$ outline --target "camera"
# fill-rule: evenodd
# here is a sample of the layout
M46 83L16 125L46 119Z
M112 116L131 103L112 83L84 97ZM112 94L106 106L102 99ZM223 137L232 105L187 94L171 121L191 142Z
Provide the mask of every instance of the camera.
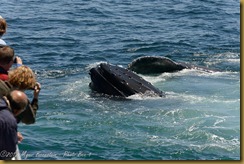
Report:
M14 59L14 63L18 63L17 62L16 56Z

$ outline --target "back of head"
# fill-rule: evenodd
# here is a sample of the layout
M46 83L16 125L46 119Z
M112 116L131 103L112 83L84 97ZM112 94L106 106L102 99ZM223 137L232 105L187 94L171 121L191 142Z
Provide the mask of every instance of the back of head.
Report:
M13 48L12 48L9 46L0 46L0 65L6 65L10 63L10 62L14 60L14 52Z
M7 98L9 102L11 108L15 116L16 116L23 112L25 109L28 103L28 99L26 94L23 92L18 90L14 90L10 92L7 96Z
M35 89L34 88L36 84L36 80L35 75L33 72L29 67L23 65L19 67L10 71L9 72L9 81L11 85L13 85L14 88L17 88L21 90L31 89Z
M0 38L5 32L6 34L7 25L6 20L0 16Z

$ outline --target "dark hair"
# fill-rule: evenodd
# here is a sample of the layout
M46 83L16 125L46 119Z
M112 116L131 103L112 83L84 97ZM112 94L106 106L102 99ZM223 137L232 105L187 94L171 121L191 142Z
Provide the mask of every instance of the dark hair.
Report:
M1 45L0 48L0 64L7 64L14 59L14 49L9 46Z

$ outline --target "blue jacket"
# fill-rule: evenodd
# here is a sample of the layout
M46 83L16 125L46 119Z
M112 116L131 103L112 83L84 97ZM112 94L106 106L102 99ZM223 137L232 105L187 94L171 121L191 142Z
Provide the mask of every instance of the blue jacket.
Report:
M0 160L10 159L11 158L15 156L16 147L17 141L17 122L14 116L7 106L6 102L2 99L0 99Z

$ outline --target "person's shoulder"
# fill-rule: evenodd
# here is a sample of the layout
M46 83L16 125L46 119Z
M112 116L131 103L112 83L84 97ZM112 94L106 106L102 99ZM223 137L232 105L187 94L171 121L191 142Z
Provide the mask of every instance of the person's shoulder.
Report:
M5 41L4 40L0 38L0 45L7 45Z
M3 120L7 119L11 119L14 118L14 117L11 111L10 111L6 102L4 99L5 98L0 98L0 118L4 119Z
M13 114L9 111L7 107L6 108L2 108L0 111L0 120L2 121L6 120L9 121L13 119L11 118L14 118Z
M6 74L1 74L0 72L0 80L7 81L8 79L8 75Z
M0 124L3 125L8 126L6 127L16 128L17 124L17 122L12 112L7 109L3 109L5 110L0 110Z
M4 98L0 98L0 112L2 108L3 110L6 106L7 108L7 104L4 99Z
M0 96L6 96L13 88L11 84L7 81L0 80Z

